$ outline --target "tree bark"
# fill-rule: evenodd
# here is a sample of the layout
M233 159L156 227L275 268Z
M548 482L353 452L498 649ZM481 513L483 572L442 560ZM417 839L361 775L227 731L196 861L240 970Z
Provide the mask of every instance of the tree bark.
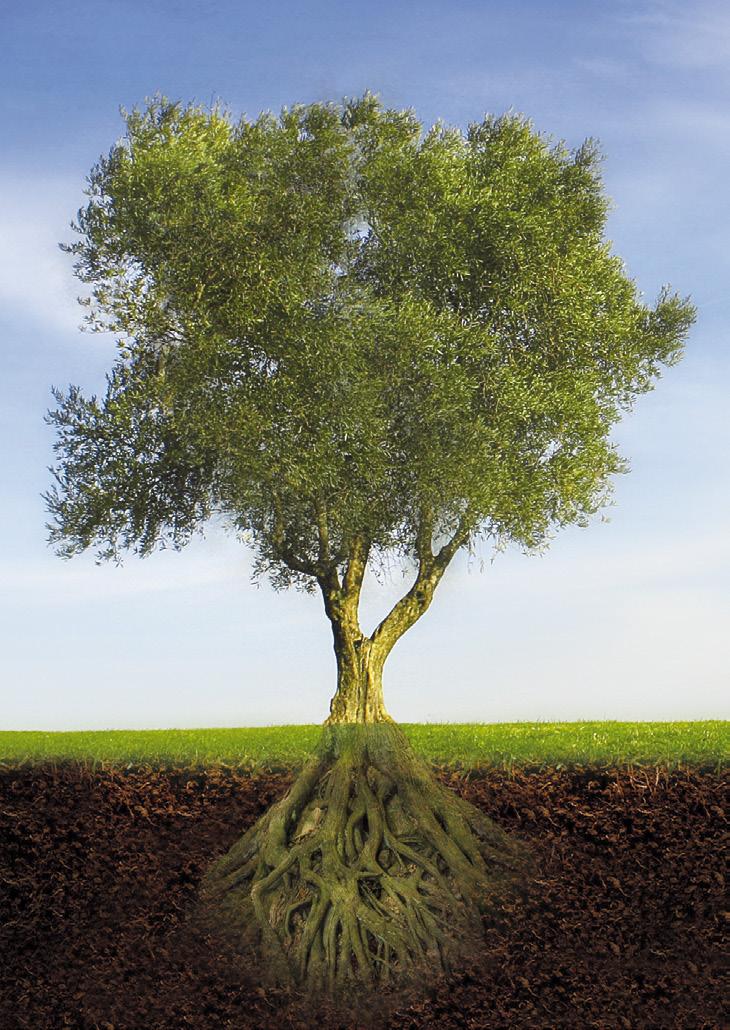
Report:
M330 704L330 713L327 724L346 723L375 723L392 721L385 708L383 700L382 671L384 662L379 651L368 637L343 638L335 629L335 650L337 662L337 690Z
M383 703L382 671L387 652L362 633L359 625L358 608L361 581L348 574L342 586L331 583L321 583L326 611L332 627L334 648L337 665L337 690L331 702L327 724L392 722Z

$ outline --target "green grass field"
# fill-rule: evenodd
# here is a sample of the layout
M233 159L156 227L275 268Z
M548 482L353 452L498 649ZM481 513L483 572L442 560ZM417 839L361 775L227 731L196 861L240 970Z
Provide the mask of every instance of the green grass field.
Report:
M433 763L465 767L492 765L500 768L588 765L599 767L617 766L701 767L718 769L727 765L730 754L730 722L717 720L685 722L595 722L464 724L403 724L403 728L418 752ZM35 731L0 731L0 764L11 765L72 760L94 765L208 766L218 764L254 768L297 767L319 740L320 727L315 724L258 728L179 730L50 732Z

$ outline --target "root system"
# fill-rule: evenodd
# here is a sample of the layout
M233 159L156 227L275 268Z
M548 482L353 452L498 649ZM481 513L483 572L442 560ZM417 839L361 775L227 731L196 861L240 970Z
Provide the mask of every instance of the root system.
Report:
M327 726L319 749L287 793L206 874L201 895L208 924L218 924L259 953L268 976L280 982L292 981L332 994L345 987L406 983L424 970L447 973L470 950L481 929L481 914L495 893L507 890L525 863L518 845L477 809L437 782L427 767L415 757L400 730L393 723Z

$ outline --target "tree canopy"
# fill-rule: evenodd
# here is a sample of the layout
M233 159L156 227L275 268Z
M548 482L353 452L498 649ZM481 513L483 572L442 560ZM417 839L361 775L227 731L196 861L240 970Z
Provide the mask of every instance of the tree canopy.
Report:
M275 585L311 585L393 551L416 560L447 559L480 533L530 549L542 545L557 527L584 522L608 500L611 476L624 467L609 434L637 395L651 389L662 367L676 361L695 312L688 301L666 291L648 307L603 236L607 210L594 143L572 150L543 136L520 116L487 117L464 131L439 124L425 131L412 111L387 110L371 93L340 105L317 103L235 121L226 111L157 100L126 115L126 135L92 171L77 223L76 274L90 288L88 324L118 334L118 353L103 397L85 397L75 386L56 394L56 484L48 494L52 542L67 556L93 546L104 559L130 548L144 555L159 545L180 547L215 514L248 539Z

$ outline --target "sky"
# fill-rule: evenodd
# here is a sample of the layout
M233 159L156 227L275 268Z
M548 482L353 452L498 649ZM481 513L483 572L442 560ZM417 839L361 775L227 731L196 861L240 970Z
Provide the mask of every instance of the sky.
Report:
M422 121L459 125L512 109L529 116L539 130L577 147L588 135L601 141L604 181L613 204L606 233L648 302L666 282L697 305L699 314L681 363L667 372L613 434L632 470L616 480L614 505L587 528L563 530L545 555L528 557L517 551L458 556L440 585L429 613L398 643L385 668L386 705L403 722L727 719L730 658L730 420L728 416L728 181L730 169L730 7L724 2L484 0L309 0L82 0L36 0L30 5L0 0L0 132L0 337L3 359L0 401L0 728L46 730L260 725L316 722L325 718L335 683L335 658L320 598L251 583L251 554L216 528L184 549L99 567L88 554L64 563L47 546L42 492L50 485L53 432L43 421L52 385L99 391L115 351L113 338L80 332L79 284L57 242L68 241L90 167L124 133L119 108L139 105L152 94L207 104L220 98L237 115L376 91L388 106L413 107ZM361 618L370 630L411 582L396 571L387 583L367 580Z

